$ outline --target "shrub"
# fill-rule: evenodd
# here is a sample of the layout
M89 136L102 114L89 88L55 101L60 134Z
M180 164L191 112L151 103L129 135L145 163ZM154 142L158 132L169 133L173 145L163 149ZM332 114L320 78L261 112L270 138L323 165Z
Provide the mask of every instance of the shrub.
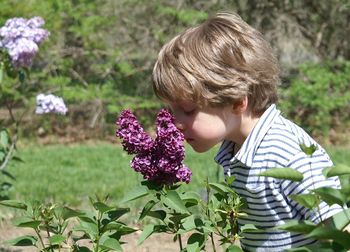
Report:
M300 65L295 74L289 79L289 83L281 88L281 110L286 113L288 117L295 121L313 135L320 137L329 138L331 130L337 128L341 130L345 130L350 121L349 115L350 111L350 61L344 61L340 62L308 63Z

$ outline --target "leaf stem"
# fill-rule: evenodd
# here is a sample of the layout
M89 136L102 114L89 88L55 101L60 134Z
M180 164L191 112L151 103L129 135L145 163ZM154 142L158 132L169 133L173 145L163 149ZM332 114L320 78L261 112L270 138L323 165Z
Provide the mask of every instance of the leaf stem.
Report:
M207 196L206 201L206 213L209 220L211 220L211 217L209 207L208 207L210 195L210 190L208 176L206 179L206 195L207 193L206 198ZM213 249L214 252L216 252L215 242L214 241L213 232L210 232L210 238ZM219 177L218 175L217 180Z
M181 234L177 234L180 248L180 251L184 250L183 249L182 241L181 236Z
M214 239L213 234L213 232L210 232L210 235L212 247L214 252L216 252L216 248Z
M34 229L39 239L41 245L44 251L46 248L42 238L40 234L40 230L39 230L36 228Z

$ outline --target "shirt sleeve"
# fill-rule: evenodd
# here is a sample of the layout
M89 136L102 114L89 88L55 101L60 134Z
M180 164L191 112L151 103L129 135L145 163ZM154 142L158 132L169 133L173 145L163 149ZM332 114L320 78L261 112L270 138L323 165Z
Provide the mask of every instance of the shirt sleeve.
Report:
M337 189L341 188L340 182L338 177L327 178L322 174L323 169L333 166L333 164L328 155L324 150L320 149L314 152L311 156L306 155L303 151L294 156L290 161L287 167L292 168L303 174L303 180L300 182L295 182L288 180L284 180L281 184L281 191L286 197L290 207L300 213L303 219L310 220L315 223L318 223L327 219L343 209L342 206L334 204L330 207L326 202L321 202L318 207L311 210L305 207L288 197L291 195L296 194L308 194L311 190L322 187L331 187Z

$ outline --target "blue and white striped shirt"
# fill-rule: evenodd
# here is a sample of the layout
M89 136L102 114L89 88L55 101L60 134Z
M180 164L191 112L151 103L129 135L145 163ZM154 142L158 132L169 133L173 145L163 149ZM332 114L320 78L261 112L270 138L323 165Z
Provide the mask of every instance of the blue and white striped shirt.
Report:
M225 175L237 177L231 186L239 195L247 200L248 206L246 212L248 216L238 220L239 227L245 224L253 224L260 229L267 229L279 226L290 220L310 220L317 223L328 218L341 210L341 206L335 205L330 207L322 201L317 211L310 210L287 197L293 194L304 194L313 189L327 186L340 189L340 183L337 177L326 179L322 173L322 169L334 165L323 148L319 145L300 127L283 117L275 105L271 105L264 113L239 150L235 150L235 143L225 140L222 144L218 153L214 159L223 167ZM249 251L281 251L293 247L298 247L314 243L316 241L306 238L300 234L270 229L262 232L245 232L241 241L242 248ZM303 181L297 182L260 176L258 174L270 168L278 168L280 167L290 167L302 173L304 177ZM313 144L317 146L317 150L311 156L307 156L300 148L301 142L308 146Z

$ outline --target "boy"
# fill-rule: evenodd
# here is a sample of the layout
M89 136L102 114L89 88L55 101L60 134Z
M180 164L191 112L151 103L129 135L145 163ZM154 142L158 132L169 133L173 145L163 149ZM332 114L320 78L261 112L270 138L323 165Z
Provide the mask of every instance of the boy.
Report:
M161 49L153 71L153 87L157 96L170 106L174 114L178 128L183 132L186 140L196 152L204 152L222 142L220 149L215 159L223 168L226 176L234 175L236 178L232 185L233 189L248 201L247 217L239 218L239 225L252 224L267 231L261 232L245 232L241 242L242 249L249 251L281 251L285 249L311 244L315 241L298 234L269 229L280 225L290 220L310 220L317 223L326 219L341 210L340 206L329 207L323 201L317 211L307 209L290 199L288 195L305 193L315 188L326 186L341 188L338 178L325 179L322 173L323 168L332 166L332 162L323 148L319 145L302 129L282 116L276 108L277 96L276 88L280 82L278 65L270 47L259 32L252 28L237 15L228 13L219 13L202 24L188 29L174 38ZM304 177L302 182L295 182L257 175L269 168L290 167L302 173ZM317 146L317 150L311 156L307 156L300 148L301 143L309 146L313 144Z

